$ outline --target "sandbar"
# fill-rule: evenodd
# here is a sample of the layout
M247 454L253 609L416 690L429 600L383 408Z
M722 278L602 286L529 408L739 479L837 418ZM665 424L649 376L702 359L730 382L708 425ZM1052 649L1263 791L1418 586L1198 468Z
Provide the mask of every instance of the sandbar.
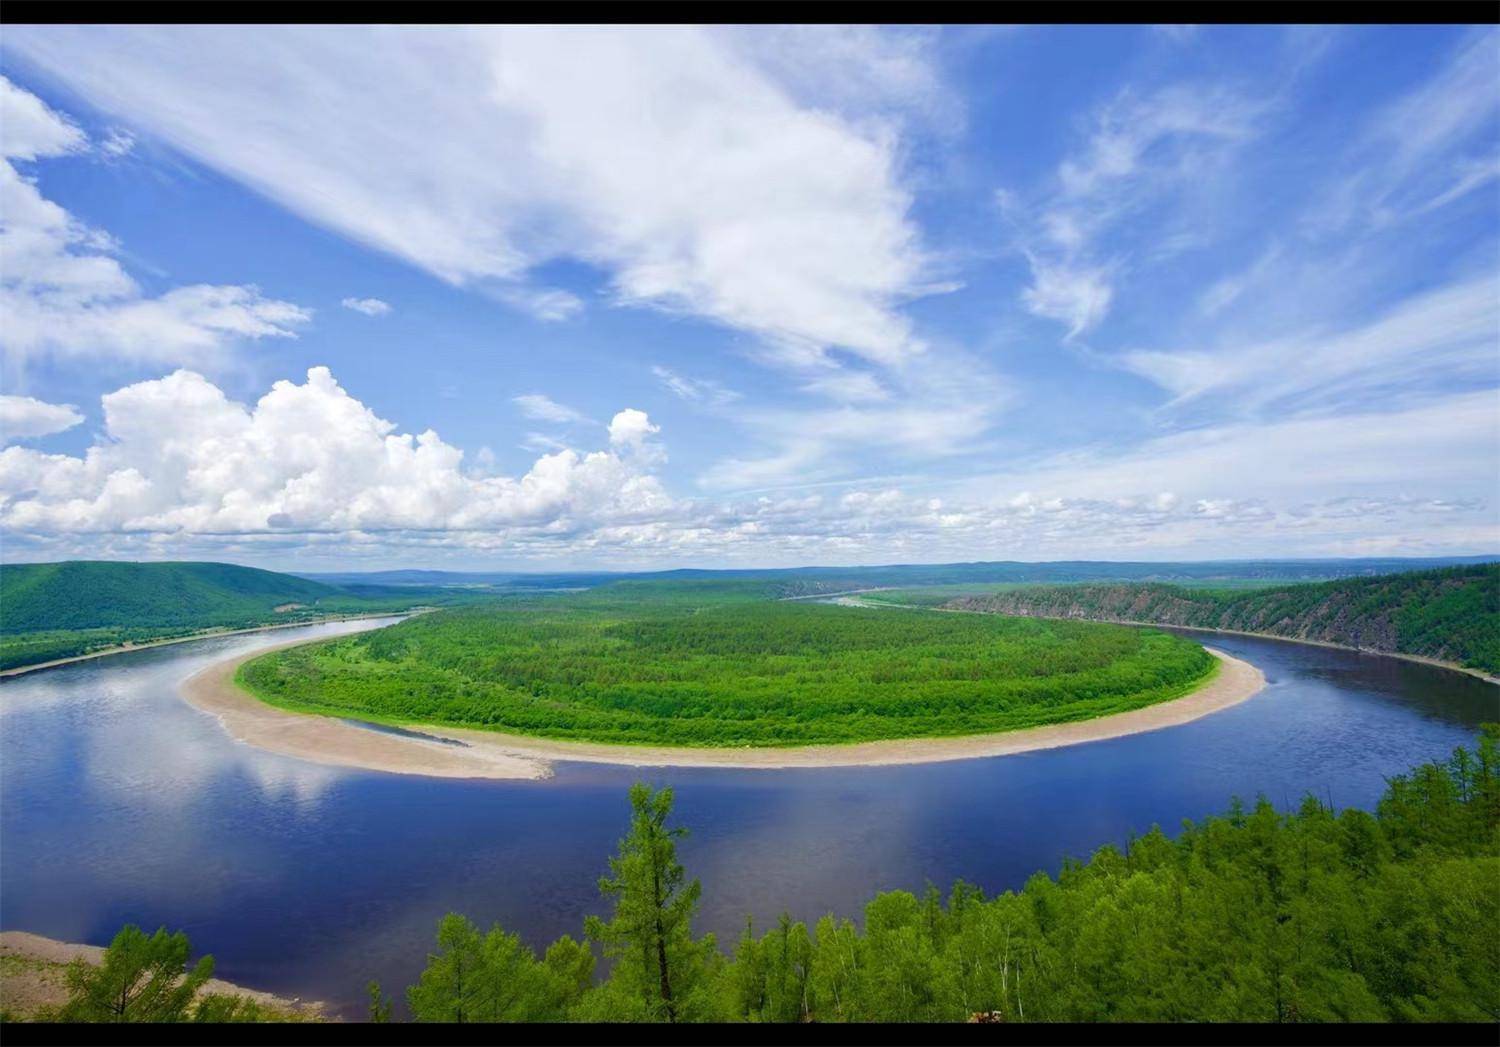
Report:
M1126 712L1085 720L990 734L773 748L707 748L620 745L556 740L440 725L412 724L408 734L393 734L328 715L293 712L265 704L235 684L235 672L243 662L277 648L260 648L215 663L186 680L181 695L194 706L215 714L235 739L261 748L323 764L446 778L532 779L550 777L552 760L646 767L806 768L912 764L1008 755L1109 739L1181 725L1243 702L1266 687L1265 675L1254 665L1212 648L1204 648L1221 662L1218 671L1202 687L1184 696Z

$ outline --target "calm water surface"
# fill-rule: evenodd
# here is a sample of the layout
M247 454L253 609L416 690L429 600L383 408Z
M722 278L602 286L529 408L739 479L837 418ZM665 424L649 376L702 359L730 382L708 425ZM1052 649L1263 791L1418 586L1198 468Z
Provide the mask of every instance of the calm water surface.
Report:
M1271 686L1246 703L1191 724L1137 736L1024 755L904 767L799 770L635 769L563 762L545 782L448 781L319 767L231 741L215 720L178 699L179 682L213 660L296 638L334 635L372 626L366 621L196 642L47 670L0 683L0 926L101 945L126 921L186 929L197 949L216 954L219 976L253 987L328 1001L352 1017L363 1015L365 982L376 977L397 994L420 972L439 917L450 909L518 931L539 948L563 932L579 936L584 914L602 911L596 884L627 820L626 788L637 777L676 787L678 819L693 831L680 848L684 863L705 882L701 928L733 941L750 913L762 927L784 909L809 920L831 910L851 917L874 891L967 879L992 892L1020 886L1029 875L1132 834L1221 811L1232 794L1291 806L1309 791L1340 806L1372 806L1388 776L1470 742L1480 721L1500 719L1500 688L1457 673L1380 657L1250 638L1212 637L1212 643L1263 668Z

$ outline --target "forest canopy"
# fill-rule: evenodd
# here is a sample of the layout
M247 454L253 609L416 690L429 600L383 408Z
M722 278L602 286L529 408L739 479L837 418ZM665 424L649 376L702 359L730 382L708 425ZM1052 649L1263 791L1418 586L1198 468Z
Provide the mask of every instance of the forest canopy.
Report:
M1218 666L1197 643L1161 632L1099 624L863 609L770 600L736 586L630 584L569 596L520 599L429 614L374 632L268 653L242 666L239 681L259 698L282 707L398 723L432 723L611 743L704 746L777 746L987 733L1093 718L1176 698L1200 685Z

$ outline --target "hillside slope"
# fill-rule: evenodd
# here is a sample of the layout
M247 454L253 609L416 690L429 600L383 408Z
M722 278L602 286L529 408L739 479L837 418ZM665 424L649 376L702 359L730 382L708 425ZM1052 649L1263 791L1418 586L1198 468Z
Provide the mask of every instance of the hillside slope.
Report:
M1420 572L1240 591L1189 589L1173 585L1127 583L1032 587L950 600L945 606L955 609L1015 615L1124 621L1242 631L1427 657L1500 675L1500 564L1491 563Z
M198 627L209 621L216 625L241 625L260 621L288 604L310 605L342 594L335 587L284 574L223 563L145 563L74 561L59 563L0 566L0 632L11 634L43 630L86 629L110 627Z
M290 575L224 563L68 561L63 563L0 565L0 671L119 647L190 636L209 630L246 628L309 621L341 615L398 612L420 605L463 603L485 597L483 592L410 586L337 586Z

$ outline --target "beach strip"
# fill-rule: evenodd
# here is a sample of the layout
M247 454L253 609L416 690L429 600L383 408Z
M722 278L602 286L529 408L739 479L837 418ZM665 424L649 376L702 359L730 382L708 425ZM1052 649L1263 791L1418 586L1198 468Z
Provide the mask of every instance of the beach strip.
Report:
M262 648L215 663L186 680L181 695L194 706L214 714L235 739L260 748L322 764L448 778L534 779L550 776L552 760L644 767L806 768L914 764L1007 755L1115 738L1184 724L1242 702L1266 687L1265 675L1254 665L1212 648L1204 648L1221 662L1218 671L1204 686L1180 698L1121 713L1085 720L999 733L946 738L921 738L780 748L703 748L619 745L555 740L436 725L412 725L412 734L394 734L326 715L291 712L263 703L236 684L235 675L241 663L277 648Z

